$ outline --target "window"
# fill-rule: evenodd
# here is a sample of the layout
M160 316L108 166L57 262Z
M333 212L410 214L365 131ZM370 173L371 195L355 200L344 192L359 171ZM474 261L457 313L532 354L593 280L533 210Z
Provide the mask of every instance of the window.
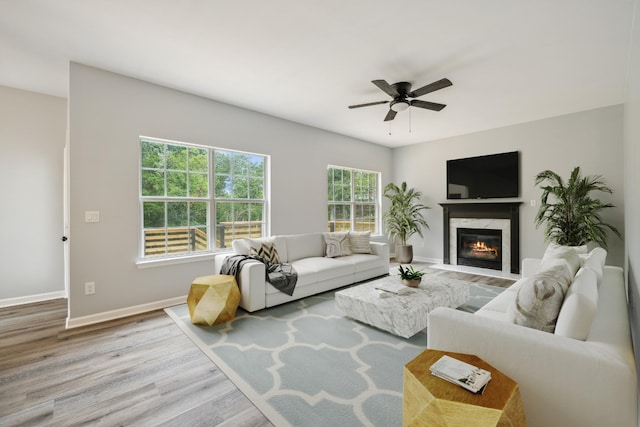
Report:
M327 171L328 185L328 231L370 231L377 234L379 228L379 199L380 173L330 166Z
M142 235L141 253L143 258L162 257L191 254L229 247L232 239L243 237L260 237L265 229L265 156L257 155L146 138L141 138L140 143L140 188ZM212 217L216 218L214 230L210 227Z
M215 150L215 196L216 228L221 247L229 247L233 239L242 238L261 237L265 229L265 156L228 151Z

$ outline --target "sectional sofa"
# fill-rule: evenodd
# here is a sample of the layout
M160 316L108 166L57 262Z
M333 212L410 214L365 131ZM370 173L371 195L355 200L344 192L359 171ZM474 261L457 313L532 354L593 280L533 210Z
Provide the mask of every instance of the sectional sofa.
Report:
M234 255L251 255L263 250L271 255L275 253L280 262L292 265L297 274L297 281L293 295L288 295L278 290L265 279L265 264L251 259L240 269L237 279L241 294L240 306L247 311L252 312L376 277L389 274L390 265L388 243L371 241L369 232L341 232L339 233L313 233L275 236L256 239L237 239L232 242L233 252L216 255L214 266L216 273L220 272L227 258Z
M611 266L603 266L607 251L597 248L590 252L571 256L574 265L569 273L571 281L561 297L553 301L558 295L545 283L551 270L564 261L553 260L553 250L543 258L524 260L521 279L474 314L440 307L430 313L428 325L428 348L477 355L518 382L528 425L535 427L573 426L588 427L616 426L621 427L637 427L637 380L635 360L631 338L623 269ZM527 293L533 290L549 301L527 302ZM544 310L544 303L559 308L555 318ZM543 318L542 322L534 318L537 311ZM486 392L491 392L490 384Z

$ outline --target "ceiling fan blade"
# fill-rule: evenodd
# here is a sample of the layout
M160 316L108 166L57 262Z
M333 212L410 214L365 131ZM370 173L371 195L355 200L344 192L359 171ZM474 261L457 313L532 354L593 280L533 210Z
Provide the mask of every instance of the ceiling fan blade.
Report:
M417 107L431 110L436 111L440 111L447 106L444 104L435 103L426 101L418 100L413 100L409 103L413 106Z
M374 102L362 104L348 106L349 109L358 108L376 105L385 104L389 103L389 101L377 101L379 102Z
M394 119L397 113L394 111L390 109L385 118L384 121L390 121Z
M444 88L452 85L452 83L448 78L444 78L437 81L417 89L407 94L407 96L413 98L421 96Z
M399 96L399 93L390 85L384 80L374 80L371 82L375 85L390 96L393 97Z

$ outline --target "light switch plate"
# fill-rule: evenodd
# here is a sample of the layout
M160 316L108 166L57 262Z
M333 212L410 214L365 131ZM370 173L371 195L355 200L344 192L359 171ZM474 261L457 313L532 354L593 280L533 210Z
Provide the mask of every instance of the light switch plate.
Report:
M96 223L100 222L100 212L98 211L85 211L85 222L90 223Z

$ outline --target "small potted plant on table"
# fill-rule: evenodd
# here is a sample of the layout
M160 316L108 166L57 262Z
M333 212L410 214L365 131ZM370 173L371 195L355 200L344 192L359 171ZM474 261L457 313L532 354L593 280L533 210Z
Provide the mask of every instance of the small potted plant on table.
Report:
M404 285L411 287L417 287L421 283L422 277L426 273L422 271L415 270L413 266L410 265L405 268L400 264L398 270L399 271L401 280Z

